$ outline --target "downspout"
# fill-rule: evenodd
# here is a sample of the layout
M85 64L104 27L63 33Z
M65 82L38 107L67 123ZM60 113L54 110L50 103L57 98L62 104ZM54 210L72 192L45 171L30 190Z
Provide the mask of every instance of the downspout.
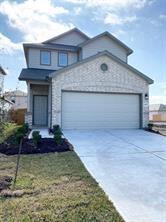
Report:
M50 90L49 88L50 96L50 122L49 126L51 129L52 125L52 78L48 76L47 75L46 79L50 84L49 83Z
M52 77L51 80L50 89L51 93L50 91L51 94L50 99L51 99L50 104L51 108L50 119L50 126L52 129Z

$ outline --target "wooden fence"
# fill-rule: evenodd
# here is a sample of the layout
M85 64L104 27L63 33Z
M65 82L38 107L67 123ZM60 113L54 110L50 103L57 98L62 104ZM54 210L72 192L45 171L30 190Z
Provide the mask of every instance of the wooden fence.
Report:
M11 110L10 113L10 117L12 121L20 125L24 123L25 121L25 114L27 111L27 109L18 109L16 110Z

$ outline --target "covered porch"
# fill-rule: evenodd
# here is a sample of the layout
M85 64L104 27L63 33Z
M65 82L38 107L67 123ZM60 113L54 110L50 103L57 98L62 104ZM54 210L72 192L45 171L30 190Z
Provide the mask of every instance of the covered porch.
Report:
M48 127L51 125L51 83L47 82L28 82L27 85L28 96L27 101L27 112L25 118L25 122L28 123L31 128L35 128Z

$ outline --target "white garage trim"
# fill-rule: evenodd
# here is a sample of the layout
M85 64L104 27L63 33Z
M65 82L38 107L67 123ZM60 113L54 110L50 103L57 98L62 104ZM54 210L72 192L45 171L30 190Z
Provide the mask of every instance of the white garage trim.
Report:
M64 91L62 91L62 112L61 125L63 129L86 129L119 128L141 128L141 98L140 94L111 93L88 92Z

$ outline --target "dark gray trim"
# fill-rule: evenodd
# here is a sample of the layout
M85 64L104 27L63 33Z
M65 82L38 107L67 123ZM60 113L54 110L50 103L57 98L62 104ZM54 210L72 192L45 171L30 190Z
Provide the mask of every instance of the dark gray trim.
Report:
M73 32L77 32L78 33L87 39L89 39L89 37L77 28L76 27L72 29L59 35L49 39L41 43L49 43L51 41L56 40L64 36Z
M0 73L4 75L8 75L7 74L3 68L2 67L1 65L0 67Z
M51 49L49 50L63 50L67 51L76 52L80 49L79 48L78 46L67 45L61 44L55 44L51 43L53 44L49 43L51 44L37 43L24 43L23 45L25 50L27 50L29 48L45 49L47 50Z
M32 112L32 125L35 126L48 126L48 95L33 95L33 100L32 105L33 103ZM34 124L34 97L36 97L37 96L42 96L47 97L47 110L46 108L47 112L47 119L46 117L47 120L46 125L38 125Z
M86 90L88 91L74 90L61 90L61 92L70 92L74 93L72 92L81 93L87 93L102 94L120 94L124 95L122 94L129 95L142 95L139 93L134 93L130 92L132 93L128 92L111 92L97 91L92 91Z
M133 50L126 45L114 36L107 31L105 32L104 32L88 40L87 41L80 44L79 43L79 47L82 47L86 45L95 40L104 36L106 36L110 38L126 50L128 51L127 55L129 55L133 53Z
M60 120L61 128L62 130L62 119L63 117L62 112L63 114L62 109L62 102L63 96L63 92L66 92L63 90L61 90L61 116Z
M68 52L64 51L58 51L58 58L56 59L58 59L57 63L58 67L66 67L68 66L68 56L69 58ZM60 65L59 62L59 54L62 54L60 53L68 55L67 56L67 65L63 66Z
M47 50L43 49L41 50L40 51L40 65L43 66L51 66L51 56L52 54L50 50ZM50 63L48 64L43 64L41 61L41 56L42 52L48 52L50 55Z
M55 71L57 72L51 72L53 73L49 74L49 77L52 78L59 74L63 72L71 69L85 63L101 56L106 55L115 61L122 65L126 68L132 71L142 78L146 80L149 84L153 84L154 81L150 78L133 67L129 65L125 62L120 59L109 52L107 51L102 51L104 52L100 52L95 55L89 57L78 62L72 64L62 69Z
M8 103L12 105L14 105L14 102L11 101L7 99L3 96L1 98L0 96L0 100L2 100L4 102Z
M140 95L140 128L143 128L143 109L144 105L143 107L144 97L143 99L144 95L143 93L141 94Z
M49 80L49 74L55 71L56 70L42 69L29 68L25 69L22 69L21 74L20 72L19 80L24 81L31 81L29 80L36 81L43 81L48 82Z
M50 99L51 100L50 103L51 110L50 117L50 127L52 127L52 81L49 87L50 87L50 94L51 92Z

